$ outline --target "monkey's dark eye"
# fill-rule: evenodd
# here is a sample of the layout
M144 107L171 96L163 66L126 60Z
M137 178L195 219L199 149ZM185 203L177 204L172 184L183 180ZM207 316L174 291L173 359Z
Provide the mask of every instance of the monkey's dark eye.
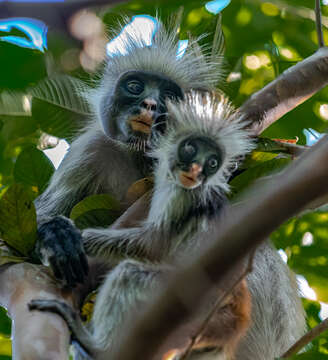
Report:
M179 160L186 163L191 162L196 155L197 153L197 149L196 145L189 141L186 141L181 144L178 151L179 155Z
M219 161L217 157L218 156L213 155L207 160L206 165L207 170L206 168L208 174L214 174L217 170L219 166Z
M144 88L144 84L141 81L137 80L131 80L126 83L126 88L131 94L135 95L139 95L143 92Z
M174 91L166 90L163 95L163 96L165 99L176 100L178 99L178 96Z

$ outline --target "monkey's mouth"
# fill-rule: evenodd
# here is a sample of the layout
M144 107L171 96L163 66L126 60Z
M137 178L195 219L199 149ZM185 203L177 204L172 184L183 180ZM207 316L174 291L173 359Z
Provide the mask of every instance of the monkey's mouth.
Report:
M179 180L182 187L189 189L195 188L199 186L202 182L198 177L197 175L193 174L190 172L181 171L179 174Z
M133 131L140 132L144 133L149 135L151 132L151 127L153 123L153 112L151 111L142 111L141 113L137 115L130 118L130 124Z

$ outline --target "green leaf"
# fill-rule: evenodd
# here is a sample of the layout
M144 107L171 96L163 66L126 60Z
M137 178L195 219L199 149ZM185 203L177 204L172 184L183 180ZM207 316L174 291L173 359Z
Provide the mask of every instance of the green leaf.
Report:
M87 119L91 114L89 107L85 99L81 96L81 92L86 91L87 87L83 82L73 77L62 75L57 75L56 78L49 78L42 81L36 86L29 89L29 93L33 96L32 101L32 114L43 131L49 134L62 138L71 139L74 134L85 125Z
M24 93L18 92L5 92L5 91L0 94L0 115L10 115L12 116L17 115L24 116L30 115L28 109L24 109L24 102L28 103L29 99L28 98Z
M11 140L16 140L20 137L25 137L29 135L34 133L37 129L37 125L35 120L30 116L20 116L0 115L0 118L3 123L3 127L1 131L1 135L6 141Z
M28 147L21 152L16 161L14 169L14 177L17 182L21 182L27 185L34 186L38 186L38 192L41 194L46 187L54 171L54 166L45 154L41 151L34 147Z
M273 159L278 156L278 154L269 152L265 152L254 150L250 155L246 156L246 157L242 164L241 169L248 169L255 166L259 165L261 163L266 162Z
M290 162L290 159L284 158L274 158L274 159L261 163L255 166L250 169L245 171L233 179L230 183L232 188L233 194L239 192L247 187L251 184L257 179L261 177L266 176L270 174L279 170Z
M98 195L92 195L86 198L73 207L71 212L70 217L75 223L78 227L82 229L87 227L98 226L102 226L104 227L110 225L120 214L120 203L116 199L111 196L107 194L100 194Z
M48 78L43 80L36 86L29 89L29 92L33 97L45 102L52 104L67 110L72 111L81 115L90 115L90 110L88 105L84 98L81 96L81 92L87 91L87 86L80 80L70 76L57 74L55 78Z
M34 246L37 237L36 233L37 229L36 213L32 196L23 185L17 184L13 184L6 192L0 200L0 236L8 246L16 250L22 255L27 256Z
M7 335L10 335L11 331L11 321L9 317L7 316L7 312L4 308L0 307L0 333Z

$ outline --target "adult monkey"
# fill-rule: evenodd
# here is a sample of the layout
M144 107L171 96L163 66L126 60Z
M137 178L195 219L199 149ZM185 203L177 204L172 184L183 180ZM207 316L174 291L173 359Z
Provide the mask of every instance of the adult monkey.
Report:
M92 194L111 193L121 202L131 184L149 174L150 166L144 154L153 121L161 114L166 113L165 98L182 99L185 92L191 89L212 89L222 75L221 66L222 36L215 36L212 53L207 55L202 52L197 40L190 39L186 51L182 57L179 53L178 29L180 25L178 21L167 31L161 22L157 20L157 28L149 47L142 38L130 34L123 40L126 54L117 54L107 60L99 85L96 89L87 94L87 99L93 108L94 114L89 123L73 142L69 152L52 178L49 186L36 202L39 226L38 231L39 238L34 253L44 264L50 264L55 276L71 288L83 280L88 271L88 267L79 232L67 217L74 205L85 197Z

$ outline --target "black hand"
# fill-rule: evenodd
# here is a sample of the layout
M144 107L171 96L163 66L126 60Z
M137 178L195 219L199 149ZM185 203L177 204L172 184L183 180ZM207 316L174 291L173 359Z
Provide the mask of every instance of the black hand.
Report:
M63 281L66 286L73 287L78 283L82 283L88 273L88 262L83 247L82 237L80 231L76 228L71 220L63 216L58 216L38 227L38 240L35 251L37 255L42 261L44 263L49 263L54 273L55 277Z

